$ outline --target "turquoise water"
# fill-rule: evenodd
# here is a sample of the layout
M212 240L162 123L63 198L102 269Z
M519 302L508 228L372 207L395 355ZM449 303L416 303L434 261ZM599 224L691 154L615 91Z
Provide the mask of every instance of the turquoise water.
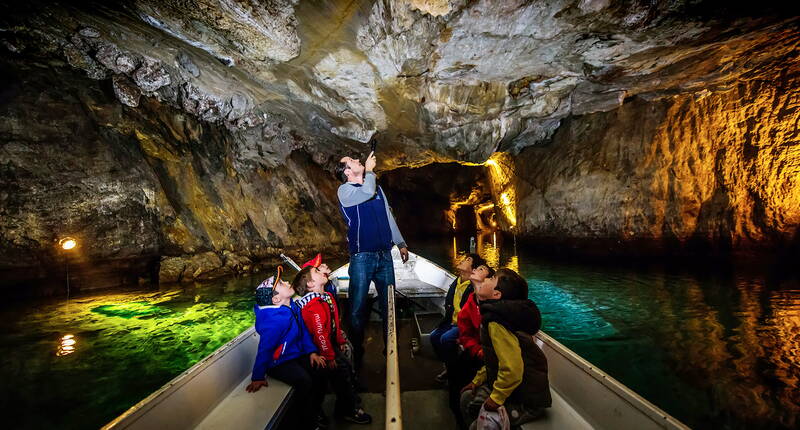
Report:
M797 272L777 276L764 270L751 270L714 266L698 270L660 265L636 266L621 261L613 266L559 262L516 251L512 243L503 244L500 236L488 235L477 239L477 251L495 267L511 267L528 279L530 298L538 303L543 317L543 330L586 359L669 413L693 428L736 429L754 428L765 429L799 428L800 424L800 285ZM468 240L454 239L450 246L419 244L415 250L443 265L451 265L468 247Z
M512 267L528 280L531 296L543 311L543 330L644 397L692 427L722 429L762 428L767 429L797 428L800 409L800 289L796 277L788 280L730 268L688 272L683 267L579 264L545 260L516 250L499 236L478 237L478 251L495 267ZM100 427L253 324L252 290L264 276L258 276L155 291L119 291L88 294L68 300L18 303L1 308L0 375L4 387L0 401L7 421L22 429L90 429ZM467 240L412 245L412 249L448 268L468 246Z

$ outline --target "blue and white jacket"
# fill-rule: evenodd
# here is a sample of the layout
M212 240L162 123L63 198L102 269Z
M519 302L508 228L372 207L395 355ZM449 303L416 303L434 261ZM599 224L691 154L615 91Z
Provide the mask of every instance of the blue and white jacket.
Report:
M272 305L260 307L256 305L254 309L256 317L255 328L260 336L258 349L253 369L251 380L264 380L267 369L301 356L318 351L300 315L300 307L292 301L291 306Z
M341 210L348 227L348 241L350 254L388 250L392 248L393 244L401 248L407 247L396 223L387 200L381 188L376 185L376 175L372 172L366 172L363 184L348 182L339 187L338 194Z

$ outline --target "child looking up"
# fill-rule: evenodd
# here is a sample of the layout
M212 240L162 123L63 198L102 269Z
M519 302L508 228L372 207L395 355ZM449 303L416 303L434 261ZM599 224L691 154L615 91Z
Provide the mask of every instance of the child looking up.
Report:
M292 283L293 288L301 297L297 302L301 310L301 314L306 326L311 333L313 342L315 343L326 363L323 371L329 381L336 396L335 415L348 421L360 424L368 424L372 421L371 416L358 407L358 398L355 391L351 362L344 354L348 348L348 342L340 323L338 306L332 294L325 291L325 287L328 282L327 276L316 267L309 266L303 268L296 276Z
M467 427L460 412L460 391L462 387L471 381L484 362L479 338L480 316L474 292L470 292L466 301L457 315L458 337L459 348L458 359L447 363L448 380L449 404L459 428ZM473 288L477 289L487 277L494 276L495 270L485 264L478 264L472 271L469 279Z
M504 268L497 271L494 277L488 278L476 289L475 294L478 299L482 321L480 335L484 358L484 365L470 384L464 387L461 402L463 416L475 419L481 407L488 411L496 411L504 405L512 426L517 426L540 417L546 408L551 406L546 357L536 344L533 335L540 329L541 323L540 313L535 303L527 298L527 282L512 270Z
M457 341L458 337L457 316L461 308L474 288L471 284L470 277L474 268L486 263L478 254L467 254L456 266L458 276L449 287L445 300L445 313L437 328L431 332L430 339L433 349L439 359L447 364L456 358L458 349ZM444 380L446 371L437 376L437 380Z
M478 300L473 292L468 297L457 317L457 324L459 333L458 342L470 359L483 361L483 353L480 341L480 331L481 317L478 306ZM470 278L472 284L476 290L481 286L485 279L495 276L495 270L486 265L480 265L474 269ZM470 375L470 378L475 375Z
M327 279L331 275L332 271L327 264L322 262L322 254L318 253L315 257L305 263L301 267L301 269L309 266L318 268L323 274ZM329 293L336 299L337 293L337 289L335 285L329 280L325 284L324 290Z
M249 392L256 392L263 386L267 386L266 374L293 387L295 391L285 417L288 428L311 429L316 428L318 415L324 395L324 378L312 366L324 366L325 360L316 353L316 348L305 326L300 319L300 309L292 301L295 292L289 283L278 279L276 284L274 276L261 283L256 290L256 303L254 309L256 316L255 328L260 338L250 384L245 388Z

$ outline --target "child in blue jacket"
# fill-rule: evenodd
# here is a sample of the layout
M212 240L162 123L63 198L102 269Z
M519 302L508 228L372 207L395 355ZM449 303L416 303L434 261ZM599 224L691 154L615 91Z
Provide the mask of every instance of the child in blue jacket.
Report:
M309 429L315 428L321 411L321 404L325 394L325 380L317 369L325 366L325 360L316 353L317 349L312 340L301 317L299 307L291 300L295 293L290 284L279 279L274 286L274 277L266 280L256 290L256 304L254 308L256 319L255 327L260 336L257 354L253 368L252 381L245 389L249 392L256 392L263 386L267 386L266 375L284 382L293 387L294 391L291 404L284 418L288 428Z

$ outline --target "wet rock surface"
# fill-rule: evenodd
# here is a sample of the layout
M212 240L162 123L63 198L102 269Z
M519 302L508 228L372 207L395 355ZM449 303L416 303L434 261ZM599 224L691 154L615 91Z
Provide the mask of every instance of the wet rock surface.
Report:
M595 251L612 250L659 255L674 252L725 254L729 252L755 254L770 249L788 253L800 246L800 151L797 122L800 118L800 69L794 64L775 71L771 79L742 82L727 90L694 95L681 95L650 101L637 98L610 112L587 115L569 120L559 130L548 147L527 149L503 166L503 172L512 172L508 188L515 191L516 227L506 223L506 228L539 241L578 247L595 247Z
M165 280L178 281L252 270L281 248L309 252L326 244L342 244L344 231L334 198L337 182L329 172L342 155L365 155L369 139L379 139L380 169L399 172L433 163L486 163L486 188L469 196L448 194L449 206L433 202L430 210L450 223L457 215L452 202L492 199L500 229L540 241L563 239L628 244L665 252L697 242L712 250L796 246L798 224L796 111L799 23L797 11L789 2L734 3L705 0L666 2L587 0L520 1L406 0L307 2L280 0L87 2L75 5L35 1L0 6L0 63L6 83L0 93L0 171L3 184L0 265L11 270L28 270L42 279L61 265L51 243L61 233L82 235L87 244L79 261L138 261ZM426 188L431 203L455 189L450 183ZM397 205L415 205L400 192ZM396 189L415 194L396 177Z
M101 85L68 69L56 75L18 65L23 73L3 74L24 91L9 92L0 112L0 168L2 184L0 267L5 287L32 277L43 281L64 282L64 261L70 260L73 287L89 288L139 282L137 278L153 272L152 280L183 282L254 270L265 264L272 265L280 252L303 257L321 250L336 251L344 240L342 221L335 203L335 181L294 144L294 137L278 123L273 138L254 147L247 134L235 135L218 126L208 125L146 96L135 110L116 101L116 87ZM121 277L96 283L97 270L113 266L133 273L123 283ZM57 239L66 236L76 237L79 246L69 254L57 248ZM264 150L285 145L285 149L271 154Z

